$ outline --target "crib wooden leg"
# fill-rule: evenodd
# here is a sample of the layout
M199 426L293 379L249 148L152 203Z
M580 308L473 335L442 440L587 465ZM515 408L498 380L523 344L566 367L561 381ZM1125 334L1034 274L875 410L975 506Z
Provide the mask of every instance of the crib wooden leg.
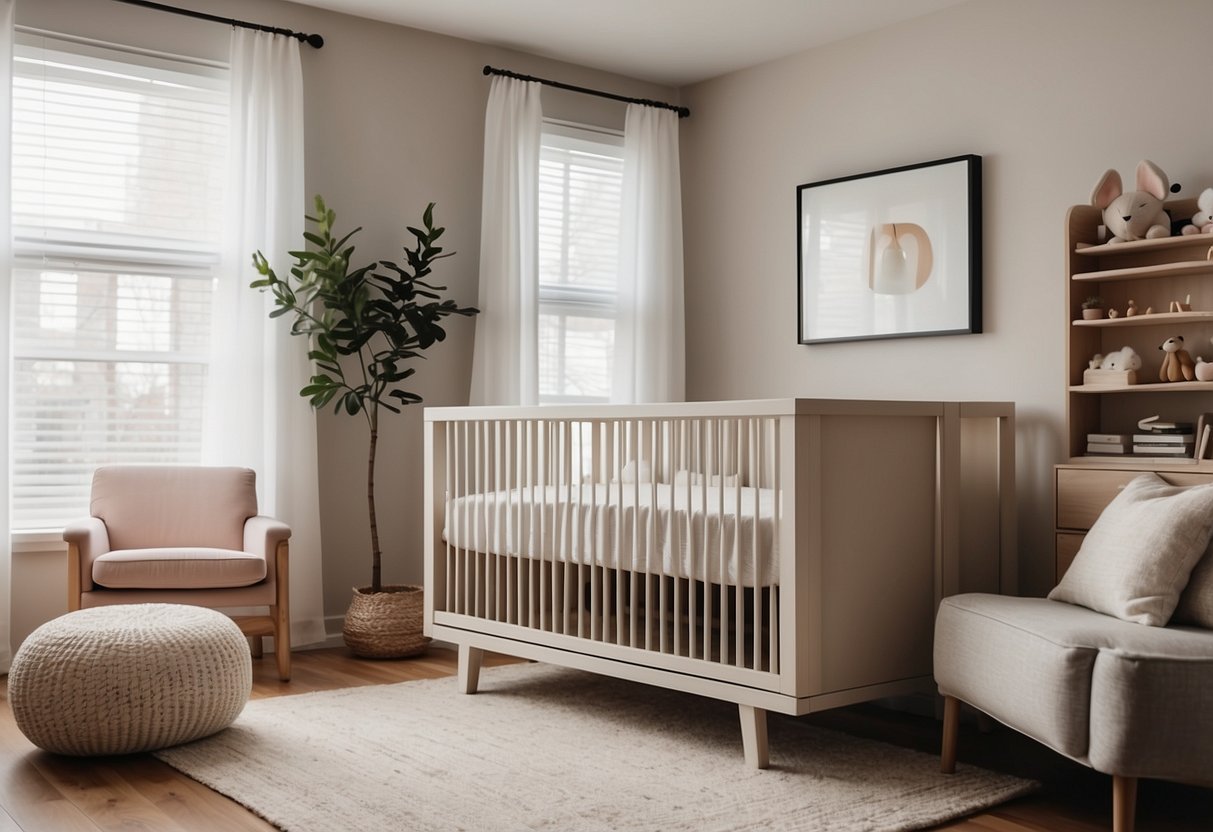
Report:
M461 643L458 647L458 681L459 691L466 694L476 693L483 654L483 650Z
M767 720L767 712L763 709L740 704L739 709L745 760L747 766L759 769L766 769L769 764Z

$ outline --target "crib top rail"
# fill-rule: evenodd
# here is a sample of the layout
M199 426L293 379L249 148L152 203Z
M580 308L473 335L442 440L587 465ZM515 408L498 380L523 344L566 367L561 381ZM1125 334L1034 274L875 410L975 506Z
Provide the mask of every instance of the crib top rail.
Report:
M1013 414L1013 402L927 401L850 399L779 398L750 400L633 404L586 404L523 406L449 406L424 408L424 420L428 422L450 422L507 419L575 420L690 418L770 417L802 415L941 415L946 406L959 405L961 417L998 417Z

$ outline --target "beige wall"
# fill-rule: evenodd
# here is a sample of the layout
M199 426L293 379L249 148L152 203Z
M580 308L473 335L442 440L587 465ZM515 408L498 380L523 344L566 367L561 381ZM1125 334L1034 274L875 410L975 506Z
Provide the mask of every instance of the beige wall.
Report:
M480 72L485 64L641 97L673 99L676 91L515 52L272 0L210 0L183 5L217 14L323 34L327 42L322 50L303 49L306 102L307 192L323 194L347 228L364 225L357 252L368 260L399 257L406 223L416 224L427 201L436 201L436 219L448 228L445 242L457 255L441 264L436 276L462 304L476 302L484 109L490 81ZM360 419L319 415L325 607L331 625L346 611L352 586L370 583L370 562L365 493L366 427ZM17 24L185 54L226 59L228 28L219 25L98 0L17 0ZM386 582L421 582L421 408L410 407L399 417L388 414L381 428L377 489ZM416 390L433 406L467 402L474 325L460 318L450 325L448 341L434 348L418 368ZM14 644L34 626L65 609L48 607L44 593L23 596L26 587L53 585L62 567L51 568L40 553L24 553L14 559ZM621 104L550 89L544 92L545 113L555 117L622 128L624 108Z
M689 395L698 399L798 396L1007 399L1019 406L1018 459L1022 590L1039 594L1051 587L1051 466L1060 457L1064 406L1063 218L1069 205L1086 201L1103 170L1113 166L1130 178L1139 158L1152 158L1191 196L1213 183L1213 101L1199 80L1213 37L1213 5L1204 0L1017 0L976 0L963 6L684 89L681 99L694 113L682 126ZM799 184L966 153L984 156L985 334L805 346L797 345L795 188Z

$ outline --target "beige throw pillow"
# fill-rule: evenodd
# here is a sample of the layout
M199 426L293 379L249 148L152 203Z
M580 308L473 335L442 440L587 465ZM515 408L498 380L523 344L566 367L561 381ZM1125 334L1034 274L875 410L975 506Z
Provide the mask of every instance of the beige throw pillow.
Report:
M1155 473L1136 476L1106 508L1092 526L1069 570L1048 597L1053 600L1077 604L1125 620L1153 626L1166 626L1192 571L1208 545L1213 527L1213 484L1189 487L1171 486Z
M1172 623L1194 625L1213 630L1213 541L1211 543L1192 572L1187 586L1182 593L1172 619Z

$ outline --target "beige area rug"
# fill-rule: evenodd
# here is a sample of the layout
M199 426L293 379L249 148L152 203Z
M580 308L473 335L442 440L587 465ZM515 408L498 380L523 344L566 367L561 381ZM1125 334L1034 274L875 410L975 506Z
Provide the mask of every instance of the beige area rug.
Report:
M212 737L156 753L160 759L291 832L358 830L571 830L787 830L888 832L929 827L1030 792L1035 783L965 765L952 776L939 774L938 757L838 733L772 714L769 727L771 769L757 772L744 766L736 705L548 665L528 664L485 669L478 695L460 695L453 677L251 701L234 726Z

